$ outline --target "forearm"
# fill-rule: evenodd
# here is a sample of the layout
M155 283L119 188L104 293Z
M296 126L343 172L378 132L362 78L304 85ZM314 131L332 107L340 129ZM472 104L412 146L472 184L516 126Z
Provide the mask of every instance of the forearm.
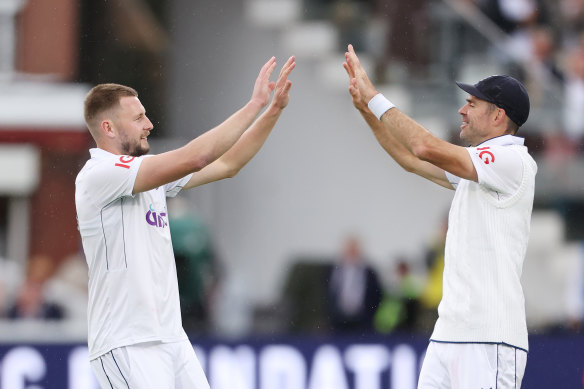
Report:
M282 112L282 109L270 106L251 126L240 138L220 159L223 164L227 167L229 177L233 176L254 157L261 148L269 136Z
M433 143L435 140L433 135L423 127L411 118L396 108L392 108L387 110L381 115L380 120L382 124L392 136L412 154L419 158L423 157L417 153L419 150Z
M191 171L197 171L219 158L233 146L252 123L262 108L262 105L252 100L219 125L201 135L190 142L182 148L183 153L190 156L196 156L197 162Z
M193 175L191 179L185 186L184 189L188 189L216 181L235 176L257 153L263 145L274 127L277 120L281 114L282 110L270 107L262 114L228 151L215 161Z
M360 110L360 112L374 134L378 142L384 149L404 170L418 175L431 181L447 188L452 189L452 187L448 181L442 169L420 159L415 155L393 135L391 131L368 110ZM396 109L389 110L400 113L395 116L406 116L402 114Z
M166 183L176 180L194 172L198 172L215 161L230 148L240 138L242 133L249 127L261 109L261 104L254 103L253 100L242 108L218 126L197 137L183 147L147 158L143 161L134 186L134 194L155 188Z
M402 167L409 172L413 171L416 158L406 147L393 136L391 131L368 110L359 110L362 116L371 129L378 142L389 155Z

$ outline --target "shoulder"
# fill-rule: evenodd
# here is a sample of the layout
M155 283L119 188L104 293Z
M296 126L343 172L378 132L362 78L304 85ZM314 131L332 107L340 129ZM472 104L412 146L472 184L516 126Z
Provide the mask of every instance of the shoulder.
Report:
M138 168L142 160L142 157L136 157L124 155L118 155L110 154L101 156L98 158L92 158L88 161L79 174L80 176L95 177L99 176L110 177L114 176L125 175Z

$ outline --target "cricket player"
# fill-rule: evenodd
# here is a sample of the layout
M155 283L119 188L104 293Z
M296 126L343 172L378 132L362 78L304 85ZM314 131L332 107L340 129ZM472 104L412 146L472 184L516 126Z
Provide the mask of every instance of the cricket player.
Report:
M209 385L188 338L182 327L175 260L169 230L166 197L175 197L180 191L235 175L261 148L288 103L291 84L287 77L296 65L292 56L284 65L276 82L270 82L269 78L276 65L275 58L271 58L261 69L255 83L250 101L221 124L194 139L183 147L157 155L146 156L149 151L148 137L153 127L134 89L116 84L96 85L88 94L85 101L85 118L88 128L97 146L90 150L91 157L77 176L75 197L79 229L87 262L89 266L88 339L91 366L102 388L208 389ZM268 105L272 91L274 95L271 103L256 120L262 109Z
M461 147L439 139L402 112L376 90L359 61L353 47L349 44L344 65L350 80L349 89L354 105L360 112L381 145L393 159L405 169L455 192L449 214L445 251L445 267L443 277L443 296L438 309L439 317L434 328L419 377L418 389L438 388L485 389L520 388L526 364L528 343L523 292L520 280L529 235L537 165L516 133L528 118L530 106L528 94L522 84L510 76L498 75L485 78L473 85L457 83L468 95L466 102L457 112L461 115L460 138L470 146Z

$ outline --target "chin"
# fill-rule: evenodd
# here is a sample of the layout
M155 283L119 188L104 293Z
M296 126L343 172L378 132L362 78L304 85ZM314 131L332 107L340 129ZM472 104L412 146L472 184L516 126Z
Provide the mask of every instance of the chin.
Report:
M149 147L141 147L134 150L130 153L128 154L134 157L139 157L148 154L150 149Z

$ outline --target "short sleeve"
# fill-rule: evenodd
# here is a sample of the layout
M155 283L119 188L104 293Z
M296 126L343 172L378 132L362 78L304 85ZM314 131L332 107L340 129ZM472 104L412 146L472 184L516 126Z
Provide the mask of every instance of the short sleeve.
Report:
M482 147L469 147L467 150L472 160L478 176L478 183L486 189L495 192L498 196L502 195L506 197L513 195L519 188L521 184L523 173L523 161L517 149L507 146L484 146Z
M192 173L180 179L165 185L165 189L166 197L175 197L182 189L188 182L191 178L193 174Z
M85 178L88 192L94 203L101 207L119 198L129 196L133 196L132 192L139 168L142 162L142 157L122 156L115 155L111 157L102 159L88 172Z
M461 179L461 178L447 171L445 171L446 177L447 179L454 189L456 189Z

